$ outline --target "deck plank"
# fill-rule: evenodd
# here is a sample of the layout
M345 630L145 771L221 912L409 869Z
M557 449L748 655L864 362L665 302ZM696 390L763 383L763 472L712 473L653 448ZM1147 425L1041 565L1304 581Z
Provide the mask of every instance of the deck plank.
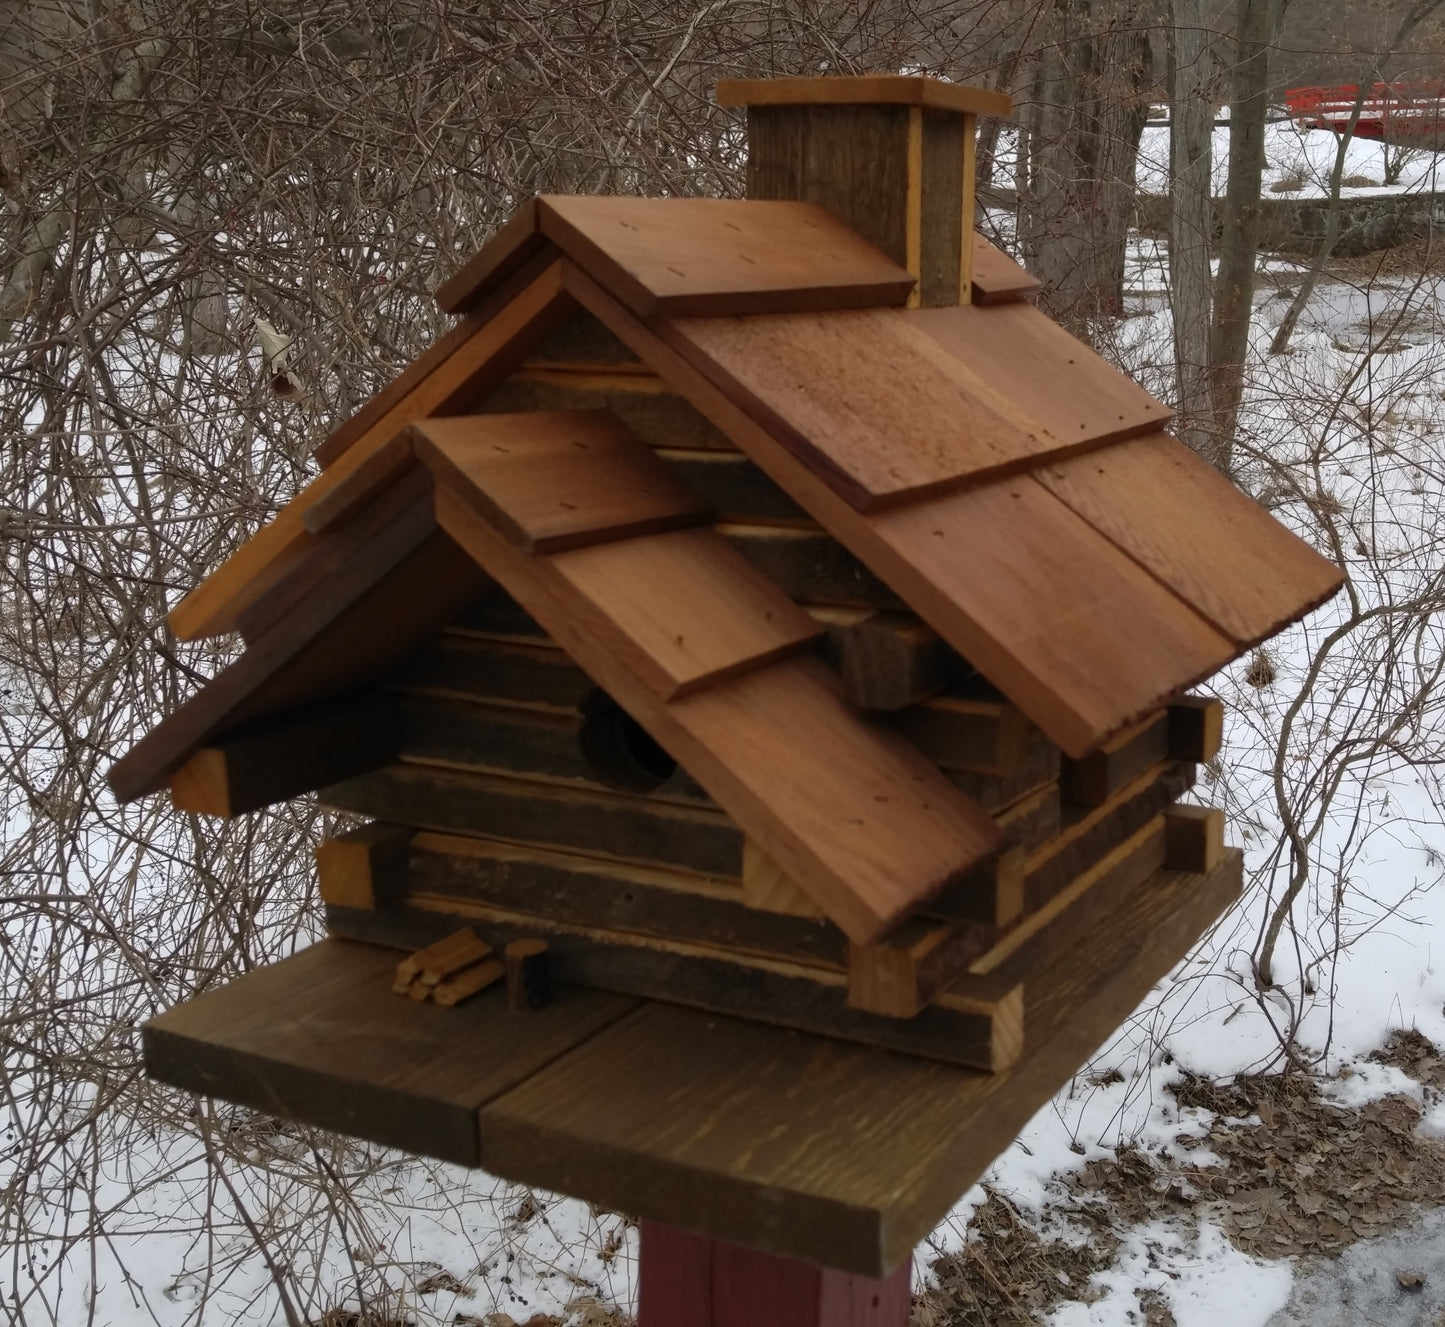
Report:
M163 1082L380 1143L466 1165L479 1165L477 1107L532 1075L561 1054L636 1007L635 999L560 986L553 1004L522 1017L508 1017L500 987L452 1009L401 999L390 990L398 957L394 950L343 940L325 940L284 961L252 971L242 979L179 1004L143 1027L146 1072Z

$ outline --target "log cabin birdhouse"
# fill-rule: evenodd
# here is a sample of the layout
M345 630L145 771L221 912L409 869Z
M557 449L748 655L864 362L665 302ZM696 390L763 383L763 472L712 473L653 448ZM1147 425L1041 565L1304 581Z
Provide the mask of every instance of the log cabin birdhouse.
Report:
M365 821L321 846L317 864L330 939L169 1011L145 1029L147 1066L161 1080L589 1199L658 1222L867 1278L885 1276L1239 892L1242 868L1217 811L1179 801L1220 744L1220 708L1187 690L1334 593L1341 573L1165 432L1169 411L1034 307L1032 278L973 232L973 121L1008 108L998 95L919 77L726 82L718 100L748 109L748 198L537 197L438 292L457 324L319 447L320 475L171 613L181 639L239 631L245 651L114 765L109 779L121 800L167 790L178 809L228 817L307 792Z

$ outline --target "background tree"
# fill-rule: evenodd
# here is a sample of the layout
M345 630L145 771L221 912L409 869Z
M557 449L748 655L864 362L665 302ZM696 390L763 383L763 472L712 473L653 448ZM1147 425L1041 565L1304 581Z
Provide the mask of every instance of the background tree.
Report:
M1174 344L1176 434L1202 455L1213 455L1209 331L1212 319L1212 255L1214 227L1213 158L1214 108L1218 90L1215 49L1217 37L1208 22L1206 0L1173 0L1173 21L1169 29L1170 97L1170 223L1168 241L1169 288Z
M1078 329L1091 318L1123 313L1125 237L1133 219L1135 167L1142 130L1163 83L1152 39L1161 12L1157 0L1058 0L1040 11L1027 83L1023 91L1025 134L1023 139L1019 209L1019 242L1027 264L1044 284L1043 303Z
M1248 356L1259 242L1261 189L1265 162L1265 125L1269 104L1269 55L1281 20L1284 0L1237 0L1235 19L1235 46L1230 93L1228 178L1221 212L1222 234L1214 292L1210 347L1211 460L1223 470L1230 467Z

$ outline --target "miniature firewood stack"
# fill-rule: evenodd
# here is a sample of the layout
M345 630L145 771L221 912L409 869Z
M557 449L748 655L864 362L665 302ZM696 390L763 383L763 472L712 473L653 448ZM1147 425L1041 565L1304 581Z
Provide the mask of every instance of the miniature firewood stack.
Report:
M224 817L317 789L323 805L370 819L321 846L317 863L331 940L171 1011L145 1029L148 1068L161 1079L574 1194L644 1216L643 1324L676 1320L696 1288L658 1280L673 1254L738 1268L771 1256L814 1305L871 1302L878 1327L904 1321L907 1251L1239 891L1241 872L1218 811L1179 801L1221 746L1221 708L1186 690L1334 593L1340 573L1164 432L1168 411L1033 307L1031 278L972 232L974 117L1008 109L1000 96L919 77L726 83L719 100L749 107L748 200L539 197L438 292L458 324L320 447L321 476L172 612L182 638L240 631L247 651L112 768L120 798L168 789L177 808ZM446 1006L418 984L460 952L468 953L466 995Z

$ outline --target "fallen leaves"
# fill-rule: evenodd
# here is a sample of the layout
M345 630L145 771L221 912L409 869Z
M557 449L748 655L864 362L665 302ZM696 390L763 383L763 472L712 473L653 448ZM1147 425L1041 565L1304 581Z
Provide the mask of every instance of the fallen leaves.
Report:
M1093 1160L1065 1182L1095 1218L1133 1225L1202 1202L1241 1251L1265 1258L1337 1253L1358 1239L1367 1238L1410 1217L1417 1204L1445 1204L1445 1145L1414 1133L1422 1109L1408 1097L1390 1096L1354 1109L1321 1098L1313 1079L1296 1074L1242 1078L1226 1087L1188 1076L1173 1089L1181 1107L1207 1109L1217 1116L1203 1139L1180 1135L1181 1147L1207 1147L1222 1165L1192 1165L1126 1148L1113 1159ZM1435 1073L1432 1054L1411 1041L1413 1063Z
M1356 1108L1323 1098L1316 1079L1297 1073L1241 1078L1224 1085L1188 1075L1172 1089L1182 1109L1203 1109L1214 1115L1206 1134L1180 1133L1176 1149L1152 1153L1130 1146L1091 1161L1057 1180L1070 1201L1052 1209L1081 1228L1066 1238L1051 1238L995 1191L973 1212L964 1249L933 1264L937 1284L915 1300L912 1327L1015 1327L1043 1322L1061 1300L1090 1301L1094 1275L1112 1266L1128 1229L1148 1222L1208 1215L1241 1251L1264 1259L1334 1254L1411 1219L1421 1206L1445 1205L1445 1143L1416 1133L1422 1107L1411 1097L1392 1095ZM1445 1059L1426 1037L1411 1031L1396 1033L1372 1059L1395 1066L1424 1085L1427 1100L1445 1092ZM1139 1315L1148 1327L1174 1327L1166 1297L1148 1290L1139 1295ZM1423 1286L1408 1279L1420 1274L1403 1268L1395 1275L1407 1291ZM1190 1151L1208 1156L1209 1164L1192 1160Z

